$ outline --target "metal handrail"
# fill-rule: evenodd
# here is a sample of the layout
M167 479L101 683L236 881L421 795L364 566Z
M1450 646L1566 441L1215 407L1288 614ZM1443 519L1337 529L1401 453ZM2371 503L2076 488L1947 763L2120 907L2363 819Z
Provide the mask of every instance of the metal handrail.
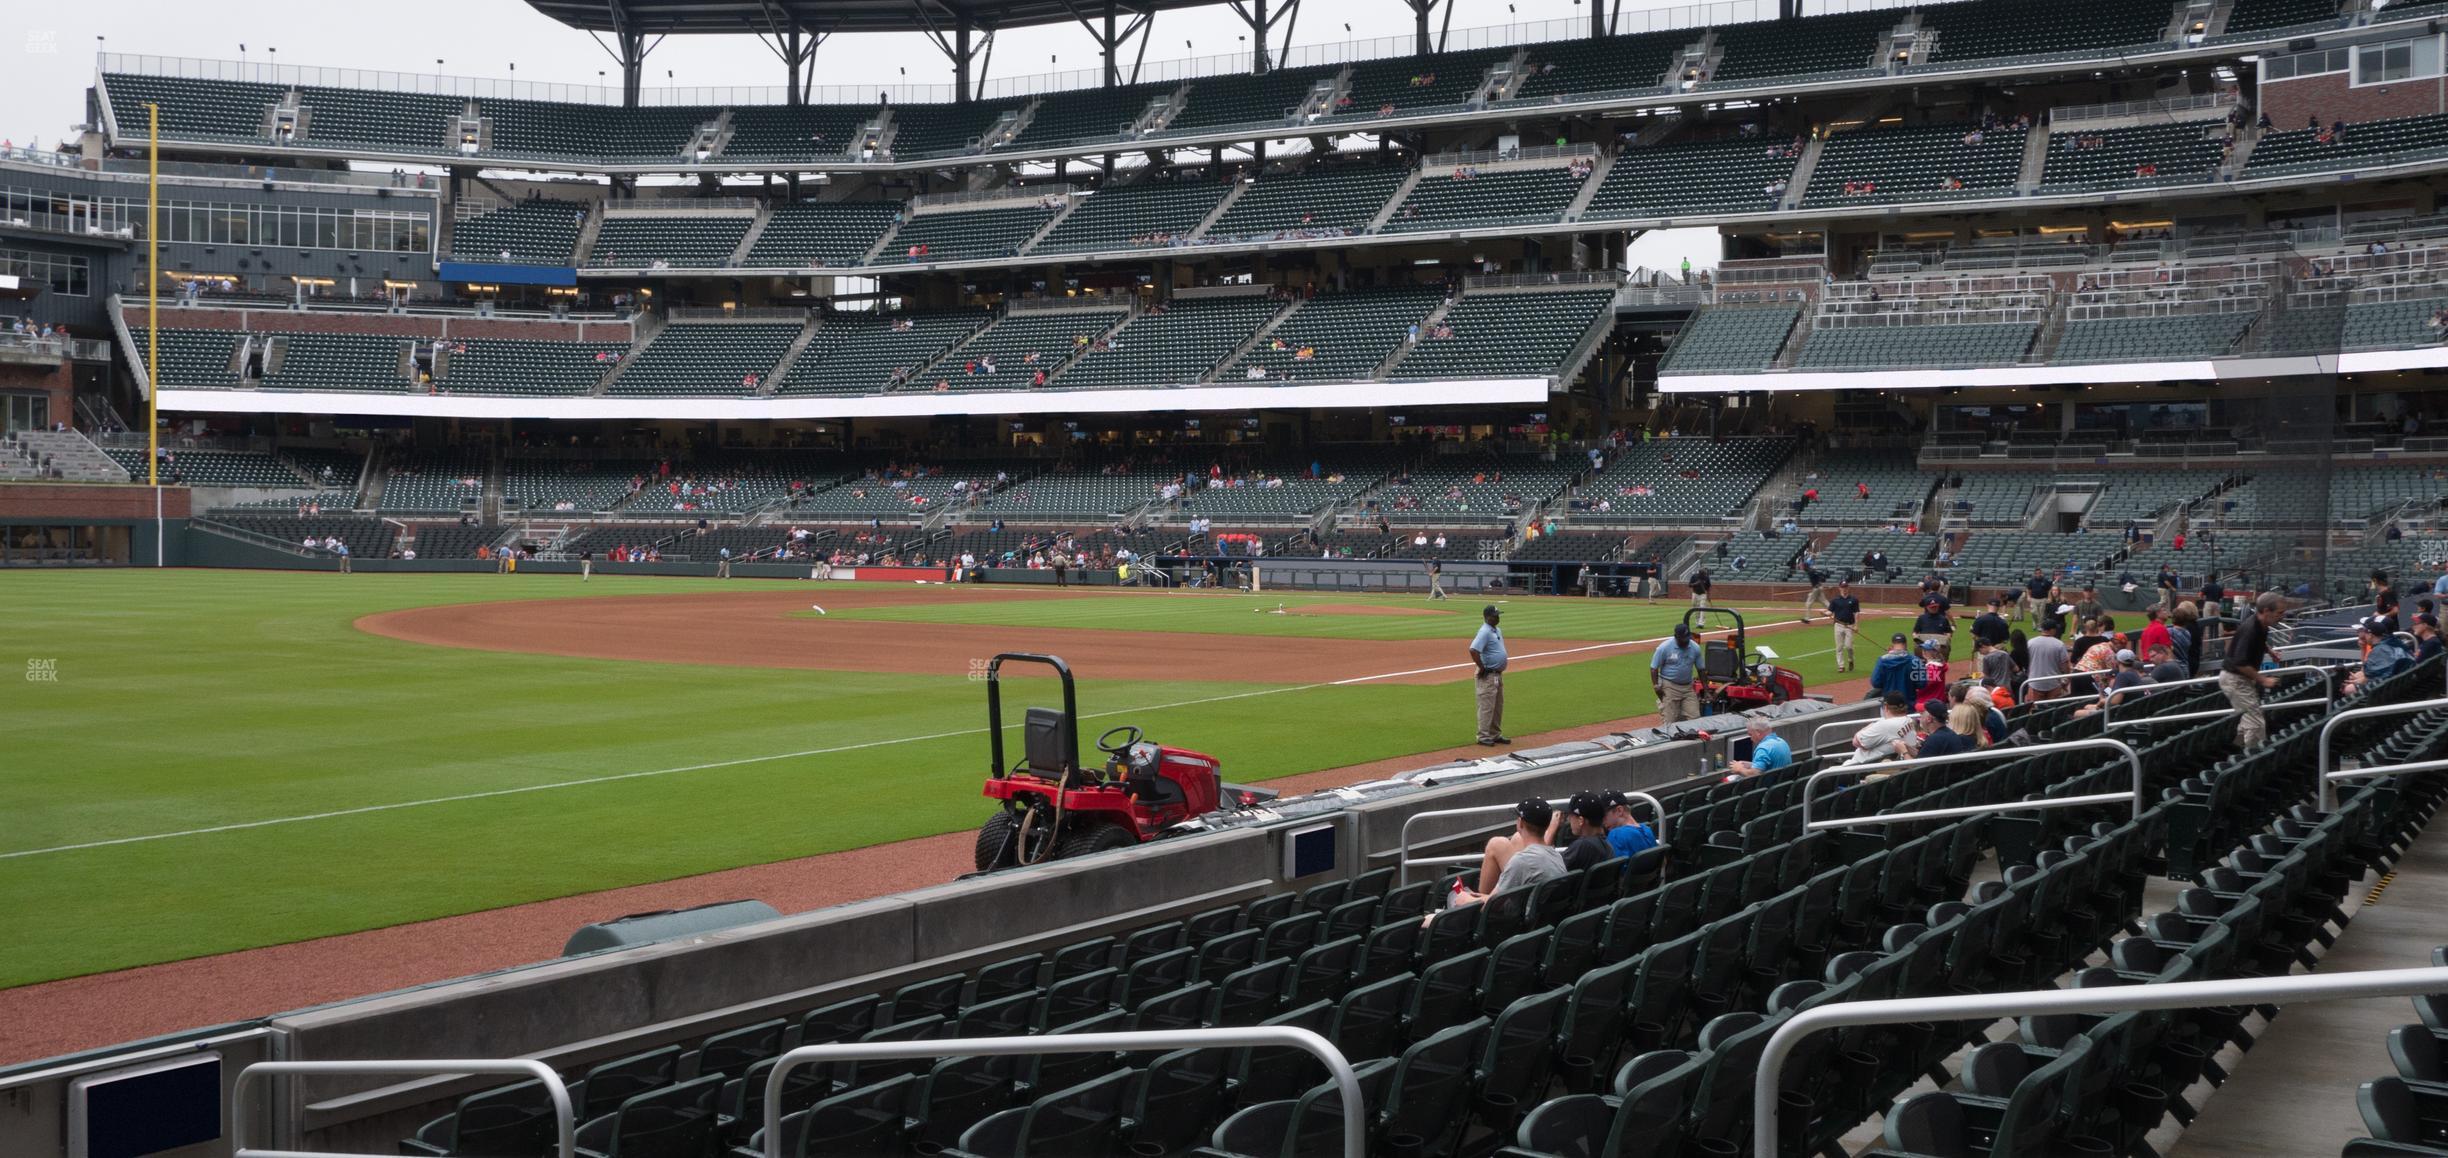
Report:
M1799 1039L1822 1030L1872 1025L1960 1021L2053 1014L2111 1014L2131 1011L2300 1002L2359 997L2412 996L2448 990L2448 968L2432 967L2302 975L2262 979L2235 979L1830 1003L1796 1013L1772 1033L1760 1055L1753 1098L1753 1153L1756 1158L1777 1158L1780 1076L1784 1065Z
M2316 764L2320 807L2323 812L2333 811L2337 805L2334 785L2337 781L2408 772L2448 769L2448 760L2426 761L2404 764L2340 770L2334 768L2331 741L2332 732L2339 724L2353 720L2406 715L2439 708L2448 708L2448 697L2435 699L2352 709L2335 714L2325 721L2318 735Z
M1317 1057L1327 1067L1340 1095L1344 1158L1363 1158L1367 1132L1363 1093L1351 1064L1334 1044L1311 1030L1288 1026L1259 1026L1156 1031L933 1039L917 1041L841 1043L801 1046L776 1059L766 1081L763 1129L765 1158L783 1158L780 1128L787 1076L798 1067L825 1061L872 1061L938 1057L1032 1055L1066 1053L1171 1051L1176 1049L1275 1046L1299 1048Z
M249 1115L244 1112L248 1081L256 1075L406 1075L447 1076L493 1074L527 1076L542 1083L553 1103L557 1131L555 1149L558 1158L575 1158L575 1119L569 1092L558 1072L538 1059L470 1059L455 1060L268 1061L251 1064L241 1070L232 1085L229 1104L233 1158L356 1158L348 1154L324 1151L253 1149L247 1145Z
M1398 838L1398 867L1401 884L1409 884L1409 868L1414 865L1442 865L1468 863L1481 859L1480 854L1446 857L1411 858L1411 832L1413 823L1425 819L1510 814L1519 805L1489 805L1464 808L1418 812L1406 817ZM1660 845L1668 842L1667 812L1661 800L1648 792L1624 790L1623 794L1628 798L1647 802L1656 815L1653 834ZM1549 805L1561 807L1569 803L1569 797L1548 799Z
M1814 825L1811 819L1812 789L1820 780L1841 775L1862 775L1997 759L2012 761L2028 756L2078 750L2109 750L2121 754L2134 774L2131 794L2113 794L2100 799L2081 798L2083 803L2098 803L2129 798L2136 817L2146 808L2143 767L2137 750L2120 741L2097 737L2002 749L1994 748L1940 756L1862 764L1848 764L1816 771L1804 781L1800 795L1802 826L1807 833ZM1966 814L1960 809L1947 809L1926 813L1891 814L1887 822L1915 819L1937 819L1942 814ZM1975 811L1995 811L2008 805L1976 806ZM2032 807L2031 802L2019 802L2012 807Z
M2218 718L2236 713L2233 707L2204 711L2152 716L2138 719L2128 719L2120 725L2110 720L2116 704L2113 693L2102 705L2099 714L2103 733L2118 726L2135 727L2149 724ZM2324 696L2318 701L2289 701L2264 706L2264 712L2292 708L2325 706L2335 696L2335 671L2326 665L2304 664L2274 669L2260 674L2274 676L2298 674L2318 674L2323 678ZM2224 676L2215 674L2146 685L2129 691L2153 691L2191 686L2204 686L2218 683Z

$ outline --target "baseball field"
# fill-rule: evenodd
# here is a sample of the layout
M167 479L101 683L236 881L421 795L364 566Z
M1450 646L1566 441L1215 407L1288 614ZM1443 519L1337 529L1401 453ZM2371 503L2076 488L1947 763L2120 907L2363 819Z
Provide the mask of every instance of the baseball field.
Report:
M1467 643L1482 603L1396 597L703 581L657 578L125 570L11 575L3 583L14 612L0 642L11 692L0 698L0 895L9 898L10 935L0 942L0 988L289 942L974 828L988 810L977 789L987 764L980 662L1002 649L1063 654L1079 674L1083 737L1131 722L1161 741L1219 755L1229 779L1257 782L1467 744L1472 731ZM1505 729L1515 737L1653 712L1645 666L1682 608L1615 600L1516 597L1503 605L1513 654ZM1797 628L1788 610L1753 618L1766 641L1819 688L1835 680L1827 627ZM1052 683L1031 677L1009 689L1018 702L1051 702Z

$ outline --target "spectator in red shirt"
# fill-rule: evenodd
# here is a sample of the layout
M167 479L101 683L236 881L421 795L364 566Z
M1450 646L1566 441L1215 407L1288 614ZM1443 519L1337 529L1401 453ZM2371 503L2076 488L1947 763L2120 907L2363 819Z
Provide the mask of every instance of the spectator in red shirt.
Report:
M2145 609L2147 624L2140 633L2139 648L2143 655L2149 655L2152 648L2165 646L2173 653L2174 649L2173 636L2164 620L2163 609L2154 603Z

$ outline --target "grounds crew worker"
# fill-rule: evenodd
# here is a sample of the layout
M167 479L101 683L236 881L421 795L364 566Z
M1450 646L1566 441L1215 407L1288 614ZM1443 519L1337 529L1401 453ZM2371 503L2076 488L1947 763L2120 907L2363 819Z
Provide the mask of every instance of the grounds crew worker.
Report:
M1687 582L1687 587L1690 592L1690 605L1694 608L1705 609L1710 605L1709 597L1713 584L1711 577L1707 569L1703 568L1694 572ZM1707 630L1707 617L1704 612L1695 618L1696 626L1702 630Z
M1468 649L1476 667L1475 685L1478 743L1484 747L1511 743L1501 732L1501 719L1503 704L1503 674L1508 662L1507 652L1499 626L1500 610L1492 604L1483 607L1483 624L1477 631Z
M1661 645L1653 652L1651 665L1653 685L1663 726L1669 726L1701 715L1693 684L1701 654L1700 646L1692 639L1689 625L1679 623L1675 626L1672 641Z
M1851 593L1849 579L1839 578L1837 595L1826 604L1833 621L1833 638L1837 672L1846 673L1854 670L1854 646L1857 632L1860 601Z

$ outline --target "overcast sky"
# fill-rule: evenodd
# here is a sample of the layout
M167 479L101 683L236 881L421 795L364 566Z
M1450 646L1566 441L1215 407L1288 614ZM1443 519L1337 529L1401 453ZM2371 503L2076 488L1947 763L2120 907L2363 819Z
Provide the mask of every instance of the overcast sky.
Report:
M425 0L403 5L362 0L86 0L82 3L15 4L0 36L0 138L53 143L84 117L83 92L92 83L96 51L225 59L257 61L568 83L617 82L617 68L591 37L546 19L518 0ZM782 66L757 39L747 36L670 37L649 58L650 86L780 85ZM873 87L902 81L949 83L949 63L922 34L836 37L819 52L816 83ZM1076 23L1010 31L997 39L990 75L1002 77L1096 67L1095 42ZM1411 15L1402 0L1308 0L1293 41L1308 44L1411 33ZM1160 14L1145 55L1150 62L1246 49L1246 26L1222 4L1210 9ZM1457 0L1452 25L1457 35L1466 28L1545 20L1586 20L1587 9L1570 0ZM1706 231L1680 231L1676 237L1652 235L1635 248L1634 262L1670 266L1688 252L1695 262L1713 262L1717 244ZM1675 7L1657 0L1625 0L1625 10Z

